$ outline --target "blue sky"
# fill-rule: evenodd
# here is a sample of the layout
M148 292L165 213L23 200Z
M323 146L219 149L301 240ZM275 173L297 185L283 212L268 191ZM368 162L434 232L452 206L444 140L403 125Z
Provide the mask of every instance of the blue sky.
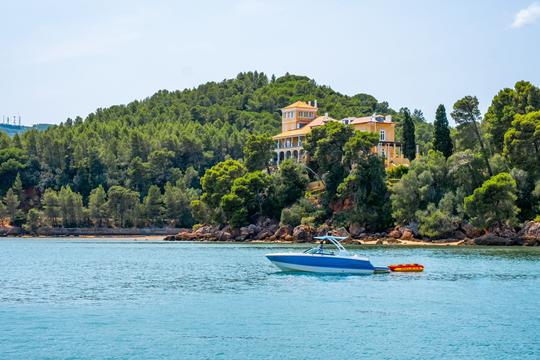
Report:
M484 112L497 91L523 79L540 85L540 2L515 0L435 1L368 1L358 0L316 1L270 1L264 0L212 1L121 1L28 1L1 1L2 27L0 34L0 114L7 115L21 114L24 124L59 123L69 117L84 116L98 108L145 98L160 89L175 90L233 77L240 71L257 70L280 76L286 72L306 75L345 94L368 93L398 109L403 106L422 109L429 121L433 118L436 106L443 102L449 109L458 98L468 94L478 96Z

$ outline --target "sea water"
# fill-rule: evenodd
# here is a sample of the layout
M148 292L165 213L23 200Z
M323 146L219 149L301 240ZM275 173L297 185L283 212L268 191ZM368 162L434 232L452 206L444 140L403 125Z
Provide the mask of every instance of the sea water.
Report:
M416 262L426 265L425 272L354 276L279 272L264 256L265 252L302 251L307 245L221 244L123 240L43 239L0 239L0 359L375 359L540 359L540 248L432 247L428 248L358 247L352 251L369 256L375 265Z

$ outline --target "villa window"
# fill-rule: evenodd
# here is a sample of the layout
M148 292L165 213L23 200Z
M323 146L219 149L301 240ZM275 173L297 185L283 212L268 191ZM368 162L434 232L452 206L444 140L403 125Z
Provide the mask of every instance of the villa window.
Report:
M384 141L386 140L385 131L386 130L380 130L380 141Z

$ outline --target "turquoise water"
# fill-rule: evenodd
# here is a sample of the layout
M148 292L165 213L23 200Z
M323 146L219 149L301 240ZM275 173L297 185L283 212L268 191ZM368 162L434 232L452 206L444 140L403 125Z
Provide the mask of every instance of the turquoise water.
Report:
M263 256L266 252L302 249L306 246L237 244L210 244L115 240L0 239L0 359L391 359L540 359L540 248L357 248L353 250L370 256L375 266L399 262L418 262L426 265L426 272L362 276L330 276L279 273Z

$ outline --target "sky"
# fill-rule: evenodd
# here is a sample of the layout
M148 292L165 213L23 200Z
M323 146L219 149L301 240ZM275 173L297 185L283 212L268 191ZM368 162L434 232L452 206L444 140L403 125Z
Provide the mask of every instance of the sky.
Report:
M239 72L255 70L278 76L289 73L307 76L344 94L368 93L398 109L404 106L421 109L429 121L433 119L436 107L442 103L449 111L456 100L466 95L479 97L482 112L486 110L495 94L504 87L512 87L517 80L528 80L540 86L540 0L478 0L472 1L446 0L327 0L262 0L180 1L96 0L18 1L0 0L2 27L0 34L0 114L8 116L20 115L23 124L60 123L70 117L85 116L99 108L146 98L161 89L175 90L194 87L202 83L236 77Z

